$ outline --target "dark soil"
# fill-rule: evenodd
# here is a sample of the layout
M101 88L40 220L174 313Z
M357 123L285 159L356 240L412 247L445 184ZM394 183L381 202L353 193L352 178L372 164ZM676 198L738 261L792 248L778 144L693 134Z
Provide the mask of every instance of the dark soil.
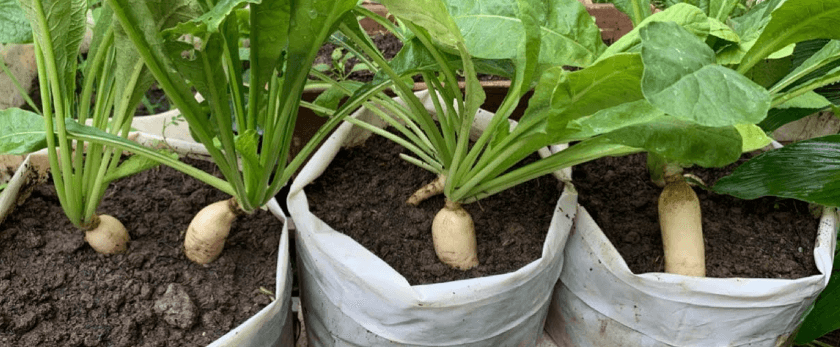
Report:
M512 272L539 258L554 209L560 194L557 179L547 176L496 195L465 206L473 218L477 235L479 266L469 271L454 270L440 262L435 254L431 238L431 224L435 215L445 202L442 196L432 198L415 207L407 205L405 201L414 191L434 179L434 174L406 162L398 157L399 153L408 153L403 148L378 136L371 136L363 146L341 151L321 177L305 189L311 210L333 228L345 233L388 263L413 285L444 282Z
M63 214L51 184L38 186L24 205L18 207L0 227L0 346L200 346L207 345L244 321L271 302L270 296L260 293L260 287L274 292L276 263L281 223L269 213L261 211L236 221L220 258L207 266L196 265L186 259L182 251L183 233L194 214L207 204L228 198L225 194L164 166L116 182L110 186L99 209L120 219L128 229L132 239L127 254L108 256L98 255L83 240L83 234L74 228ZM184 306L173 313L156 312L155 307L165 297ZM199 161L189 162L211 172L214 164Z
M742 200L726 195L720 195L695 187L701 206L708 277L780 278L793 279L818 274L814 259L813 250L819 221L810 213L808 204L793 200L770 197L753 200ZM657 200L661 189L652 184L647 173L644 154L618 158L604 158L576 167L573 176L579 194L579 203L587 209L625 260L633 273L664 272L662 242L658 223ZM706 184L711 185L738 165L734 164L722 169L691 168L686 171L703 179Z

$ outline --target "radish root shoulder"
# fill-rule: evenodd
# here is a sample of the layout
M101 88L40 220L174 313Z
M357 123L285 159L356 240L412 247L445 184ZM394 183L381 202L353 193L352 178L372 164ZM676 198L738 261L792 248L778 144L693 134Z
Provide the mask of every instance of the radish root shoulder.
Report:
M94 215L91 222L85 226L85 241L97 252L103 254L115 254L124 253L127 249L127 244L131 240L124 225L117 219L109 215Z
M658 203L659 219L663 242L665 265L665 272L690 276L705 277L705 255L699 199L694 191L681 175L671 175L666 178L666 184L660 196Z
M467 211L458 203L447 200L445 205L436 215L432 224L432 232L434 248L439 259L444 263L454 268L462 270L468 270L478 265L477 250L475 231L473 220Z
M235 198L216 202L205 207L197 213L190 223L185 236L184 245L184 251L187 257L192 261L199 264L207 264L218 258L224 246L225 240L229 233L232 224L236 217L245 213L240 208Z

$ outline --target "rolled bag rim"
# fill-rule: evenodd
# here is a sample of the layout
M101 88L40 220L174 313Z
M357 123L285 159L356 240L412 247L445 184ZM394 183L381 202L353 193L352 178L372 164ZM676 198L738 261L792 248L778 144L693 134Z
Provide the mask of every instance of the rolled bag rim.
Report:
M334 230L310 212L303 188L322 173L340 149L342 143L360 143L366 137L361 130L346 122L339 127L313 156L292 184L288 199L290 214L296 226L300 275L310 277L329 302L368 331L392 343L422 346L454 346L486 341L491 337L503 334L535 314L545 314L562 265L562 250L568 236L576 208L576 193L567 184L557 203L541 257L512 273L442 283L410 286L405 278L372 253L344 234ZM505 304L515 292L526 286L540 288L544 295L528 298L529 306L515 310ZM484 307L494 303L504 305L508 312L496 312L496 320L503 323L489 323L481 311L493 311ZM434 108L428 90L416 93L428 108ZM471 334L464 336L442 330L433 332L434 328L453 327ZM491 117L491 113L479 110L478 118ZM351 116L365 118L363 108ZM316 270L327 275L317 276L309 272ZM302 288L302 294L317 291ZM538 327L540 335L543 327L544 317ZM309 300L302 298L302 302L307 306ZM518 287L508 284L519 283Z

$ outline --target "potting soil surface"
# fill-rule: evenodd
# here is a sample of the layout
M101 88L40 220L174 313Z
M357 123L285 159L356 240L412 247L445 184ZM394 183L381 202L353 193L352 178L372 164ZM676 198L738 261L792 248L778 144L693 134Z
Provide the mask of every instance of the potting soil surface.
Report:
M193 216L206 205L229 197L215 189L167 167L160 167L117 181L108 188L99 211L113 215L124 223L132 239L127 254L107 256L97 254L83 240L83 232L76 230L63 214L51 183L37 187L24 205L18 207L0 227L0 346L205 346L243 322L271 302L271 297L261 292L260 287L274 292L277 253L282 224L268 212L260 211L235 221L220 258L206 266L194 264L182 254L183 234ZM216 166L207 162L187 160L207 171Z
M780 278L794 279L818 274L813 252L819 220L810 213L808 204L796 200L767 197L754 200L742 200L726 195L721 195L694 187L701 204L706 259L707 277ZM647 172L645 154L617 158L607 157L575 167L573 181L579 193L579 203L586 208L627 263L633 273L664 272L662 240L658 222L657 202L661 189L652 183ZM711 185L738 165L734 164L722 169L689 168L686 172L699 176L707 185Z
M435 255L431 234L431 224L435 215L444 204L444 197L437 196L423 202L417 207L406 204L406 199L416 190L435 179L435 175L399 158L399 153L409 153L401 147L379 136L372 136L361 146L341 151L322 175L305 189L311 211L333 228L348 235L389 264L413 285L443 282L505 273L517 270L540 257L545 238L560 192L557 180L551 176L546 176L495 195L464 206L474 220L477 240L479 265L469 271L454 270L440 262Z

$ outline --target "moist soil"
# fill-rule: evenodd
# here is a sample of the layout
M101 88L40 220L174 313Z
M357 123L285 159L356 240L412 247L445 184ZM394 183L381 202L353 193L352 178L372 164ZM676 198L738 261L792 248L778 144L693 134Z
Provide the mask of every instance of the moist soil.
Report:
M480 266L467 271L454 270L440 262L435 255L431 235L431 224L435 215L445 202L441 195L422 202L417 208L404 202L417 189L434 180L436 175L398 158L400 153L408 153L405 149L379 136L372 136L362 146L341 150L324 173L305 189L311 211L334 229L346 234L389 264L413 285L436 283L500 274L515 271L540 257L545 238L560 192L558 181L551 176L543 177L463 207L472 215L475 225Z
M215 189L167 167L160 167L114 182L107 190L99 211L113 215L124 223L132 239L127 254L107 256L97 254L83 240L83 234L72 226L63 214L51 183L37 186L24 205L18 207L0 227L0 346L201 346L209 344L256 313L271 302L271 297L260 292L260 287L274 292L277 253L282 224L268 212L260 211L251 216L240 217L234 224L221 257L207 266L196 265L185 258L182 251L183 234L192 218L204 205L230 197ZM207 161L186 160L191 164L212 173L216 167Z
M769 197L752 200L744 200L695 188L701 204L707 273L708 277L778 278L793 279L818 274L813 252L819 221L810 211L807 203L794 200ZM661 189L652 184L647 173L645 154L616 158L608 157L574 167L573 180L579 193L579 203L586 208L624 259L633 273L664 272L662 240L658 222L657 201ZM701 178L707 185L711 185L747 159L743 157L739 162L722 169L689 168L685 171Z

